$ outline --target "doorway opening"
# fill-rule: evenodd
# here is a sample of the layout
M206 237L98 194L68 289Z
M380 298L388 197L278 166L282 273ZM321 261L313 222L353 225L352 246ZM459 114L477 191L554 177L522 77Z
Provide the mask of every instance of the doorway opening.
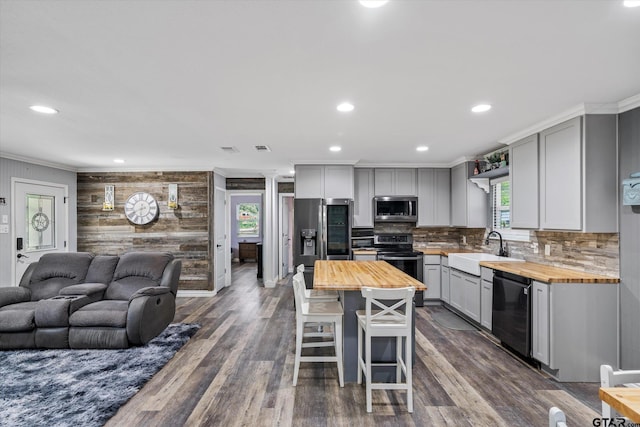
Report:
M229 219L229 248L231 259L231 275L242 274L251 275L256 278L261 279L262 246L264 229L264 191L255 191L230 190L228 194L229 200L227 204L228 208L227 214Z

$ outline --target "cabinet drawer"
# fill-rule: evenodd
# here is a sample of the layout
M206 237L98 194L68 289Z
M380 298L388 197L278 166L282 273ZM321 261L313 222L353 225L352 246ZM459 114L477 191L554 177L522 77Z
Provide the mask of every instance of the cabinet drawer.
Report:
M485 267L481 267L481 276L482 280L484 280L492 282L494 273L493 269L492 269Z
M423 260L424 258L424 264L427 265L440 265L441 261L440 260L440 255L424 255Z

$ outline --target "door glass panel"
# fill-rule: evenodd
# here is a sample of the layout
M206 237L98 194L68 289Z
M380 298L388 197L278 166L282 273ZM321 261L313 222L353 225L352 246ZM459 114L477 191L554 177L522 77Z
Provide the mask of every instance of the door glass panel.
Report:
M49 249L54 249L56 240L55 237L55 196L28 194L26 196L26 238L25 251L31 251Z

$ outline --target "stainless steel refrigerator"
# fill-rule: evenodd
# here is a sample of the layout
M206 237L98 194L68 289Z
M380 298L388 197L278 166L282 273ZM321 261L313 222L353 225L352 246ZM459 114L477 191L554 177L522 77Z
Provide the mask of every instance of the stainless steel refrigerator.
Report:
M323 259L336 260L347 260L352 259L351 241L351 235L353 208L353 200L349 199L294 199L294 265L305 264L305 281L308 287L312 287L313 281L313 270L315 261Z

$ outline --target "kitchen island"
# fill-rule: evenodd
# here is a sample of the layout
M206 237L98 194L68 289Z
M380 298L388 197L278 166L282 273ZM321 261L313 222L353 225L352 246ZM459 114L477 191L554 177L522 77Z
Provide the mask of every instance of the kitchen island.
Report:
M427 290L424 284L384 261L342 261L320 260L315 262L313 288L319 290L335 290L339 291L344 311L343 329L344 337L344 382L356 382L358 365L357 358L358 324L355 311L365 309L365 300L361 295L361 287L398 288L412 286L419 290ZM372 348L372 354L375 361L382 362L395 360L395 339L378 338L374 342ZM381 367L374 372L373 381L395 381L395 367ZM415 329L415 309L413 323Z

